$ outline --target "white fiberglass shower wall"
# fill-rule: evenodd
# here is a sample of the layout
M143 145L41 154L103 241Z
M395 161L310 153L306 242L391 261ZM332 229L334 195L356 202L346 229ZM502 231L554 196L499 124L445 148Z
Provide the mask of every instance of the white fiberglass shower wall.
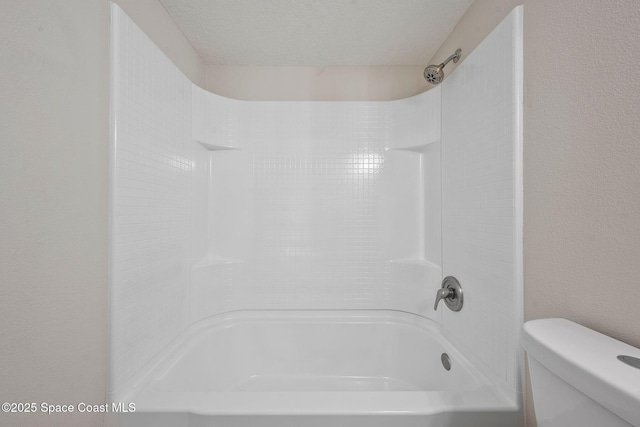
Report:
M239 310L397 310L432 319L484 373L510 388L514 402L520 389L517 335L522 321L521 236L521 9L515 9L475 51L469 54L441 86L411 98L384 102L257 102L226 99L194 86L115 4L112 8L112 219L111 398L120 400L168 345L191 326L212 316ZM434 298L444 276L457 275L465 291L465 307L457 314L442 305L434 312Z
M439 194L425 207L421 165L428 142L439 145L440 89L411 99L391 102L252 102L229 100L194 87L193 99L194 141L193 151L195 200L198 204L192 223L192 321L228 311L250 309L396 309L433 316L428 303L436 292L440 276L440 235L426 236L425 209L440 210ZM433 260L426 259L426 239L433 245ZM439 218L432 217L429 229L439 231Z

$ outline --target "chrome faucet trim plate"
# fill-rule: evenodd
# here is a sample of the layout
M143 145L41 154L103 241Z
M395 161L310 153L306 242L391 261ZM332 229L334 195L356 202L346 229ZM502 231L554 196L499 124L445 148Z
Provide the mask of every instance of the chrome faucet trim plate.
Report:
M437 310L440 300L444 300L447 307L453 311L461 311L463 304L463 293L460 284L456 278L452 276L446 276L443 281L441 289L437 292L434 310Z

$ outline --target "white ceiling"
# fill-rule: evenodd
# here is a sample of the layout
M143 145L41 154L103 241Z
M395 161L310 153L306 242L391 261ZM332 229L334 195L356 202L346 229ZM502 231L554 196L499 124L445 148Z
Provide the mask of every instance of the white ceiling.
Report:
M318 66L341 65L426 65L474 0L160 0L207 65Z

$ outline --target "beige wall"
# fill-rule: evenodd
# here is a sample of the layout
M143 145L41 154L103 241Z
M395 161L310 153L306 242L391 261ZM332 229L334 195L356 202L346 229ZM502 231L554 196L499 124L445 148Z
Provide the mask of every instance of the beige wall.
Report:
M154 42L192 82L201 87L205 88L205 65L190 43L158 0L114 0L122 9Z
M640 42L640 4L635 0L610 1L604 9L601 2L533 0L525 4L525 42L524 170L525 188L525 306L527 319L547 317L566 317L640 348L640 185L640 81L638 77L640 58L636 53Z
M108 359L108 174L109 160L109 39L110 5L108 0L4 1L0 22L0 179L0 342L0 401L68 404L105 402ZM174 62L197 84L204 86L204 65L157 0L120 0L121 5ZM18 415L0 413L0 425L67 426L103 426L103 415L74 413L59 415L30 414Z
M636 0L612 1L603 8L601 2L534 0L526 2L524 18L525 38L524 174L525 190L524 233L525 275L525 318L565 317L640 348L640 191L640 85L637 71L640 67L640 57L636 54L640 40L640 5Z
M0 22L0 166L0 401L73 404L80 402L101 403L105 400L107 368L107 241L109 130L109 3L105 1L70 0L42 1L3 1ZM0 413L0 425L30 425L101 426L104 419L100 414L18 415Z
M423 69L429 64L399 66L331 66L323 68L308 67L258 66L206 66L206 88L214 93L235 99L252 100L279 100L294 101L307 100L320 101L383 100L400 99L423 92L433 87L423 79ZM429 63L440 63L449 56L460 46L463 51L463 57L474 49L491 31L516 5L521 4L521 0L476 0L443 45L437 52ZM457 66L452 62L445 67L445 74L449 74Z
M231 98L247 100L264 100L297 101L305 100L322 101L375 100L401 99L425 91L429 86L421 75L425 66L333 66L321 68L310 67L254 66L206 66L207 89L217 94Z

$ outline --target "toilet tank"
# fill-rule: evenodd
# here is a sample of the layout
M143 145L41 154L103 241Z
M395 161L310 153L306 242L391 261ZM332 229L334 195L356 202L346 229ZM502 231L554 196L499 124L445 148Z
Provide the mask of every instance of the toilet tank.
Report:
M640 369L622 362L617 356L624 355L640 359L640 349L631 346L565 319L541 319L526 322L523 328L522 345L527 353L536 418L538 427L640 427Z

